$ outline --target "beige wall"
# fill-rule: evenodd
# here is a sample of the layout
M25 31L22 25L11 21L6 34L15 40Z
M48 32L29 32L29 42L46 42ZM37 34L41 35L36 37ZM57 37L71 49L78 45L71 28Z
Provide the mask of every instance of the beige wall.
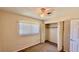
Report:
M2 25L1 21L2 21L0 16L0 51L2 50L2 26L1 25ZM1 16L1 15L0 15Z
M45 26L44 21L42 21L41 26L41 43L44 43L45 41Z
M50 28L49 31L49 35L50 35L48 40L51 42L57 43L57 28Z
M3 32L1 33L0 34L0 45L2 45L0 48L2 48L1 52L2 51L18 51L24 48L26 48L34 45L40 43L40 38L43 43L44 41L44 37L46 37L42 35L44 35L44 23L42 21L28 17L26 17L19 15L11 13L6 12L4 11L0 11L0 19L1 17L0 22L0 29L1 27L0 32ZM24 36L22 36L18 35L18 24L19 20L24 20L28 23L37 23L41 25L41 29L40 27L42 33L34 35Z
M45 27L45 34L46 32L45 36L45 40L48 40L49 38L49 31L48 24L46 24Z
M64 21L64 38L63 43L64 47L64 51L69 51L70 43L69 44L70 40L70 21Z

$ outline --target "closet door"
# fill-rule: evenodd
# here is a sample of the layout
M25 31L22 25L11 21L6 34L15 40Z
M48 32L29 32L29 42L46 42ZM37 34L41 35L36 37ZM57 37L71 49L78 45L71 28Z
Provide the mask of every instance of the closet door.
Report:
M70 28L71 26L70 31L70 51L73 52L78 52L79 50L79 20L72 20L71 23Z
M76 41L70 40L70 52L78 52L78 43L77 45Z

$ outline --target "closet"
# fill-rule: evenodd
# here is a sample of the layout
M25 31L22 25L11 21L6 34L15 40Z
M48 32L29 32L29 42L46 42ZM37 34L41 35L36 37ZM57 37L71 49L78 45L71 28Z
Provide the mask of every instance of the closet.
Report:
M50 42L58 44L57 43L57 23L53 23L51 24L47 24L46 27L46 34L47 32L46 36L46 40L50 41Z
M59 21L61 22L57 22L46 24L45 25L46 29L45 27L45 40L55 44L57 45L57 50L60 51L62 50L62 45L63 33L63 21Z

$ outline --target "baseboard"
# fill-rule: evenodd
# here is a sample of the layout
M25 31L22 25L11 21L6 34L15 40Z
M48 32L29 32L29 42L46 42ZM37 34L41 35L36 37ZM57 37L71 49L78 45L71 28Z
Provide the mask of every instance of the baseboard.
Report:
M37 43L39 44L36 44L26 48L26 47L16 52L24 52L24 50L32 47L38 45L42 43Z

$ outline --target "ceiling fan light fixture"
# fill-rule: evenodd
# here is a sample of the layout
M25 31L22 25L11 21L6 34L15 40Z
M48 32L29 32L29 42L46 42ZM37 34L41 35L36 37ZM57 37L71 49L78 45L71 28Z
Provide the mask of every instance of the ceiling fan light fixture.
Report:
M50 8L41 8L40 11L40 17L44 17L52 14L55 10Z

